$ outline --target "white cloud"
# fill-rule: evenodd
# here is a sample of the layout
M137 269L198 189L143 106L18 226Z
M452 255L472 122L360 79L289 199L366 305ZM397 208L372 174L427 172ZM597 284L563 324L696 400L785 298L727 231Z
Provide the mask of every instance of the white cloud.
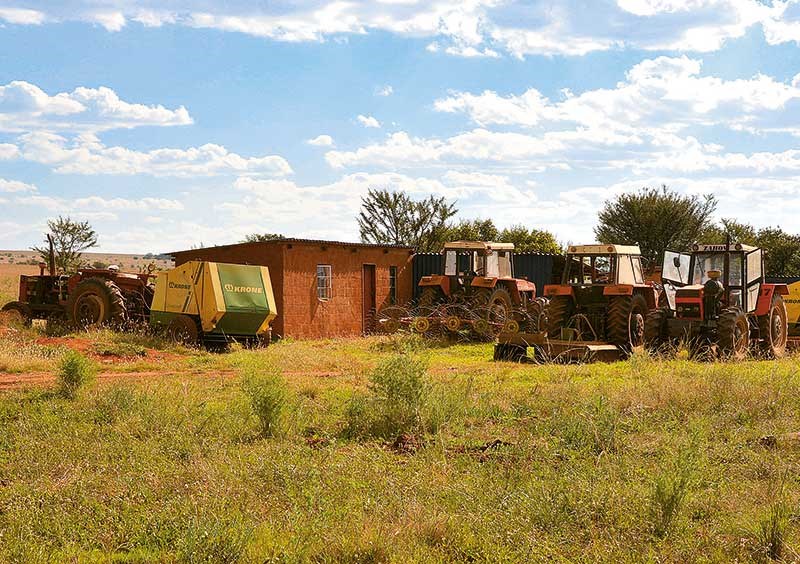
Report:
M184 205L180 202L175 200L147 197L135 200L127 199L118 197L109 199L98 196L88 196L90 197L79 198L74 200L73 205L79 209L95 209L99 208L112 210L127 211L161 210L164 211L180 211L184 209Z
M384 85L384 86L377 88L376 87L375 93L377 96L386 97L391 96L393 93L393 87L390 85Z
M4 143L0 143L0 160L9 160L17 158L20 154L17 146L13 144Z
M380 122L375 118L371 116L358 115L357 119L359 123L368 128L380 128L381 126Z
M332 137L328 135L323 134L311 139L307 140L307 144L314 146L332 146L334 143Z
M290 174L292 170L287 161L280 156L243 157L219 145L211 144L185 149L160 149L144 152L117 146L107 147L91 134L81 135L70 141L61 136L43 132L34 132L19 137L21 158L26 160L52 166L55 173L93 175L102 174L172 176L182 177L201 176L212 176L226 174L248 174L272 176L280 176Z
M766 113L784 110L790 102L800 103L800 88L795 84L787 84L761 74L748 79L725 80L715 77L700 75L702 62L685 57L676 58L662 57L640 62L627 72L625 81L618 83L614 89L589 90L579 95L568 93L564 100L552 102L533 87L521 95L502 96L492 91L475 94L457 92L435 102L435 108L440 112L464 113L479 125L518 125L530 127L541 125L580 125L585 127L608 128L619 131L629 130L633 127L667 127L673 129L694 124L758 127L759 121Z
M36 10L33 10L21 8L16 8L0 7L0 19L12 24L23 25L39 25L45 22L45 14Z
M19 181L0 178L0 192L7 193L12 193L35 192L36 188L34 185L25 183Z
M71 92L63 92L51 96L35 85L24 81L13 81L4 86L0 86L0 130L22 132L37 129L57 130L61 129L97 131L144 126L171 126L192 124L192 119L185 107L180 106L172 111L161 105L146 105L127 102L119 98L115 91L106 87L95 88L79 87Z
M290 42L337 40L346 39L348 35L385 32L408 37L432 39L427 49L465 57L494 57L504 51L518 57L530 55L583 55L591 52L625 47L654 50L709 51L719 49L726 41L744 36L752 28L762 25L767 40L773 44L800 40L800 23L793 14L797 0L773 0L771 4L757 0L621 0L588 3L581 0L509 0L433 0L429 2L407 1L338 0L302 1L287 3L255 3L245 0L215 3L204 0L180 0L166 4L156 0L118 0L100 3L90 0L66 0L56 3L45 0L9 0L5 18L22 23L79 20L101 25L111 32L119 31L131 20L151 27L167 24L219 30Z

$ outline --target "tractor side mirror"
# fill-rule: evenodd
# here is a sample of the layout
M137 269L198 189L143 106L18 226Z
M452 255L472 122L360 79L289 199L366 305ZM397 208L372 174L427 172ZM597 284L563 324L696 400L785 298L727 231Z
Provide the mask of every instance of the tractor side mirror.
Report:
M681 261L679 256L674 256L672 261L674 266L674 267L679 268L681 267Z

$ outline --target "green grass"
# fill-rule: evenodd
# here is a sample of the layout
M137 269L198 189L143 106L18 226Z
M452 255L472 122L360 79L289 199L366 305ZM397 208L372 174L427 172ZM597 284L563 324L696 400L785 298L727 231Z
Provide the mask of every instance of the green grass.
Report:
M800 378L796 358L773 362L698 364L687 360L657 361L641 356L614 365L538 366L490 362L489 344L426 349L414 338L284 342L261 351L240 350L224 355L175 349L168 368L178 373L160 379L120 376L91 383L72 401L57 396L53 386L0 392L0 562L266 562L539 562L742 561L798 558L800 446L787 435L800 430ZM367 407L359 416L352 413L354 400ZM767 434L778 444L758 440Z

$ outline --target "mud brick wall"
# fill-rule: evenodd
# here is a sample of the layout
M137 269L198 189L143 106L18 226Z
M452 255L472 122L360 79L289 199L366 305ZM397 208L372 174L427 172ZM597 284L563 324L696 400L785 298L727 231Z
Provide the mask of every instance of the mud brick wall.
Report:
M272 325L274 335L298 338L320 338L361 335L364 331L363 306L363 264L375 264L375 293L377 309L389 304L389 266L397 266L397 303L402 305L410 301L413 293L412 255L409 249L377 246L365 246L323 242L287 241L252 243L195 249L173 253L176 265L192 260L204 260L237 264L263 265L269 267L278 314ZM317 265L331 265L332 291L330 300L319 300L317 296Z

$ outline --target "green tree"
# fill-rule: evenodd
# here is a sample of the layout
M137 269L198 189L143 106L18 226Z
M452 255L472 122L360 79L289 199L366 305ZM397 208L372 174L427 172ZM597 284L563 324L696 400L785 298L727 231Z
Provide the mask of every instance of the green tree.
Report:
M465 220L460 221L444 230L442 243L449 241L496 241L499 235L499 231L491 219L481 219Z
M712 224L707 226L698 237L697 242L707 244L724 244L729 234L731 242L738 242L748 244L756 244L758 236L755 228L751 225L739 222L731 218L723 218L719 224Z
M757 229L750 225L727 218L721 220L720 224L710 225L697 240L701 243L716 244L725 243L729 234L732 243L742 243L760 247L765 251L766 276L791 276L800 274L800 236L787 233L779 227L768 227Z
M397 244L415 247L420 252L438 252L441 242L449 221L458 212L454 203L448 203L444 197L438 198L432 195L425 199L417 201L404 192L385 189L369 189L367 196L363 197L361 209L357 219L362 242L381 244Z
M562 247L558 242L553 234L548 231L535 229L528 229L522 225L514 225L502 230L498 236L498 241L503 242L514 243L515 247L515 252L537 252L558 254L562 254Z
M285 239L285 236L281 234L271 233L252 233L245 236L245 237L241 242L245 243L262 242L281 240Z
M638 244L644 257L660 263L666 249L686 250L710 224L710 219L717 206L717 202L713 195L682 195L669 189L664 185L660 188L643 188L638 192L622 194L611 200L606 201L598 216L598 223L594 231L599 242L614 244Z
M48 220L48 226L53 242L56 269L61 272L66 273L74 272L80 265L83 251L96 246L98 242L98 236L87 221L80 222L74 221L69 217L59 216L56 220ZM49 244L46 236L45 240L46 246L42 247L32 247L31 249L37 252L46 263L49 259Z

